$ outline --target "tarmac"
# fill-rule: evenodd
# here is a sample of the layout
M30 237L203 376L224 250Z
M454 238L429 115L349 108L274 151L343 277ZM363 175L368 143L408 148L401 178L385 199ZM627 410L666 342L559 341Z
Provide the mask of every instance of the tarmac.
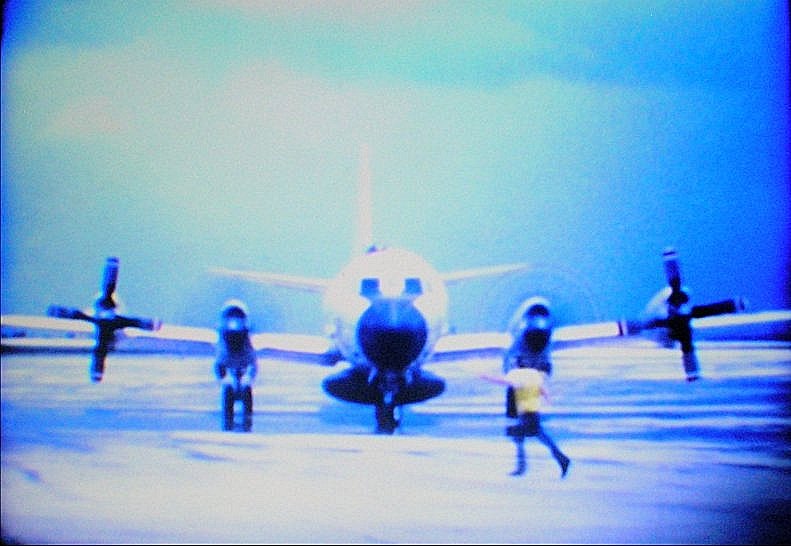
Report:
M321 390L321 379L337 370L300 363L260 360L252 432L221 432L220 389L212 374L212 358L109 355L104 381L93 385L88 378L88 355L2 355L2 536L5 543L581 543L786 544L790 539L791 455L791 352L787 343L698 343L703 379L686 383L679 351L641 343L556 351L550 388L553 400L544 413L544 428L573 461L565 480L543 444L527 439L528 472L522 477L508 476L514 465L514 446L505 435L504 390L477 377L501 369L497 359L438 363L426 366L447 380L446 392L436 399L404 409L401 428L393 436L374 435L373 408L333 400Z

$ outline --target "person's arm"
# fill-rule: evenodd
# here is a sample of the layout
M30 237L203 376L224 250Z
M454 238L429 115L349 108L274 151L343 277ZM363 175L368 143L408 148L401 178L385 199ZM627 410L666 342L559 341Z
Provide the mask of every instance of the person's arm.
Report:
M551 404L552 402L548 388L544 385L541 385L539 388L540 394L545 400L548 404Z
M510 382L506 380L504 376L497 376L485 374L481 374L479 378L490 382L506 386L511 386Z
M542 386L542 387L539 388L540 395L546 400L549 402L549 394L546 388Z

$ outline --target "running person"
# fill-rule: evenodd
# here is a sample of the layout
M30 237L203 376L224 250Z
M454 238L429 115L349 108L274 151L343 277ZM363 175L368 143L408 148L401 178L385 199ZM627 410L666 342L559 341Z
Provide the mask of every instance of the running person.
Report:
M482 379L512 388L518 423L507 427L506 434L512 438L516 446L516 469L510 474L515 476L524 474L527 468L527 464L524 443L525 437L534 436L547 447L561 468L561 477L565 477L570 464L570 459L560 450L552 439L543 429L540 422L540 416L541 398L548 398L548 393L545 386L546 373L535 368L527 367L520 362L520 367L515 367L503 376L497 376L481 375Z

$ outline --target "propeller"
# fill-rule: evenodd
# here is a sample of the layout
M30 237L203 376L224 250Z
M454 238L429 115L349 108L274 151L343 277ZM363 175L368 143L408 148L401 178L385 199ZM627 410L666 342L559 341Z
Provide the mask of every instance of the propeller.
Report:
M103 275L100 296L96 302L97 312L99 309L106 310L115 309L116 303L113 298L114 293L116 289L119 267L119 261L118 257L111 256L106 259Z
M47 310L47 315L51 317L86 321L95 324L96 343L94 347L90 371L90 379L95 382L101 381L104 371L104 360L108 352L114 349L116 338L116 331L129 327L153 331L160 329L162 322L157 318L144 318L123 316L116 314L117 303L114 298L116 289L119 269L119 261L117 257L111 256L106 259L102 277L101 290L94 304L95 311L93 315L75 308L54 305L50 305Z
M682 285L681 270L677 252L673 247L667 247L663 253L664 266L668 287L659 292L648 306L653 317L642 324L640 329L649 329L664 328L670 340L679 342L682 350L682 362L688 381L694 381L700 378L699 366L693 342L693 330L691 324L692 319L737 312L745 310L745 301L741 298L728 299L707 304L690 306L690 292Z

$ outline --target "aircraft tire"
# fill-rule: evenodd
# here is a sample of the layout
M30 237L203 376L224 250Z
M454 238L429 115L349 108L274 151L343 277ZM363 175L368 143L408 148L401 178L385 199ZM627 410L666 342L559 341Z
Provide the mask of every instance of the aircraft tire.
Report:
M244 415L248 416L252 415L253 411L253 399L252 390L249 386L244 388L242 392L242 398Z
M377 426L376 432L379 434L393 434L395 430L398 426L399 422L395 415L396 411L395 405L387 404L377 404L375 410Z
M245 432L250 432L252 428L253 397L251 387L247 386L242 390L241 398L243 405L243 420L242 427Z
M223 415L223 430L232 430L234 422L234 397L233 388L230 386L225 386L223 389L222 401Z

